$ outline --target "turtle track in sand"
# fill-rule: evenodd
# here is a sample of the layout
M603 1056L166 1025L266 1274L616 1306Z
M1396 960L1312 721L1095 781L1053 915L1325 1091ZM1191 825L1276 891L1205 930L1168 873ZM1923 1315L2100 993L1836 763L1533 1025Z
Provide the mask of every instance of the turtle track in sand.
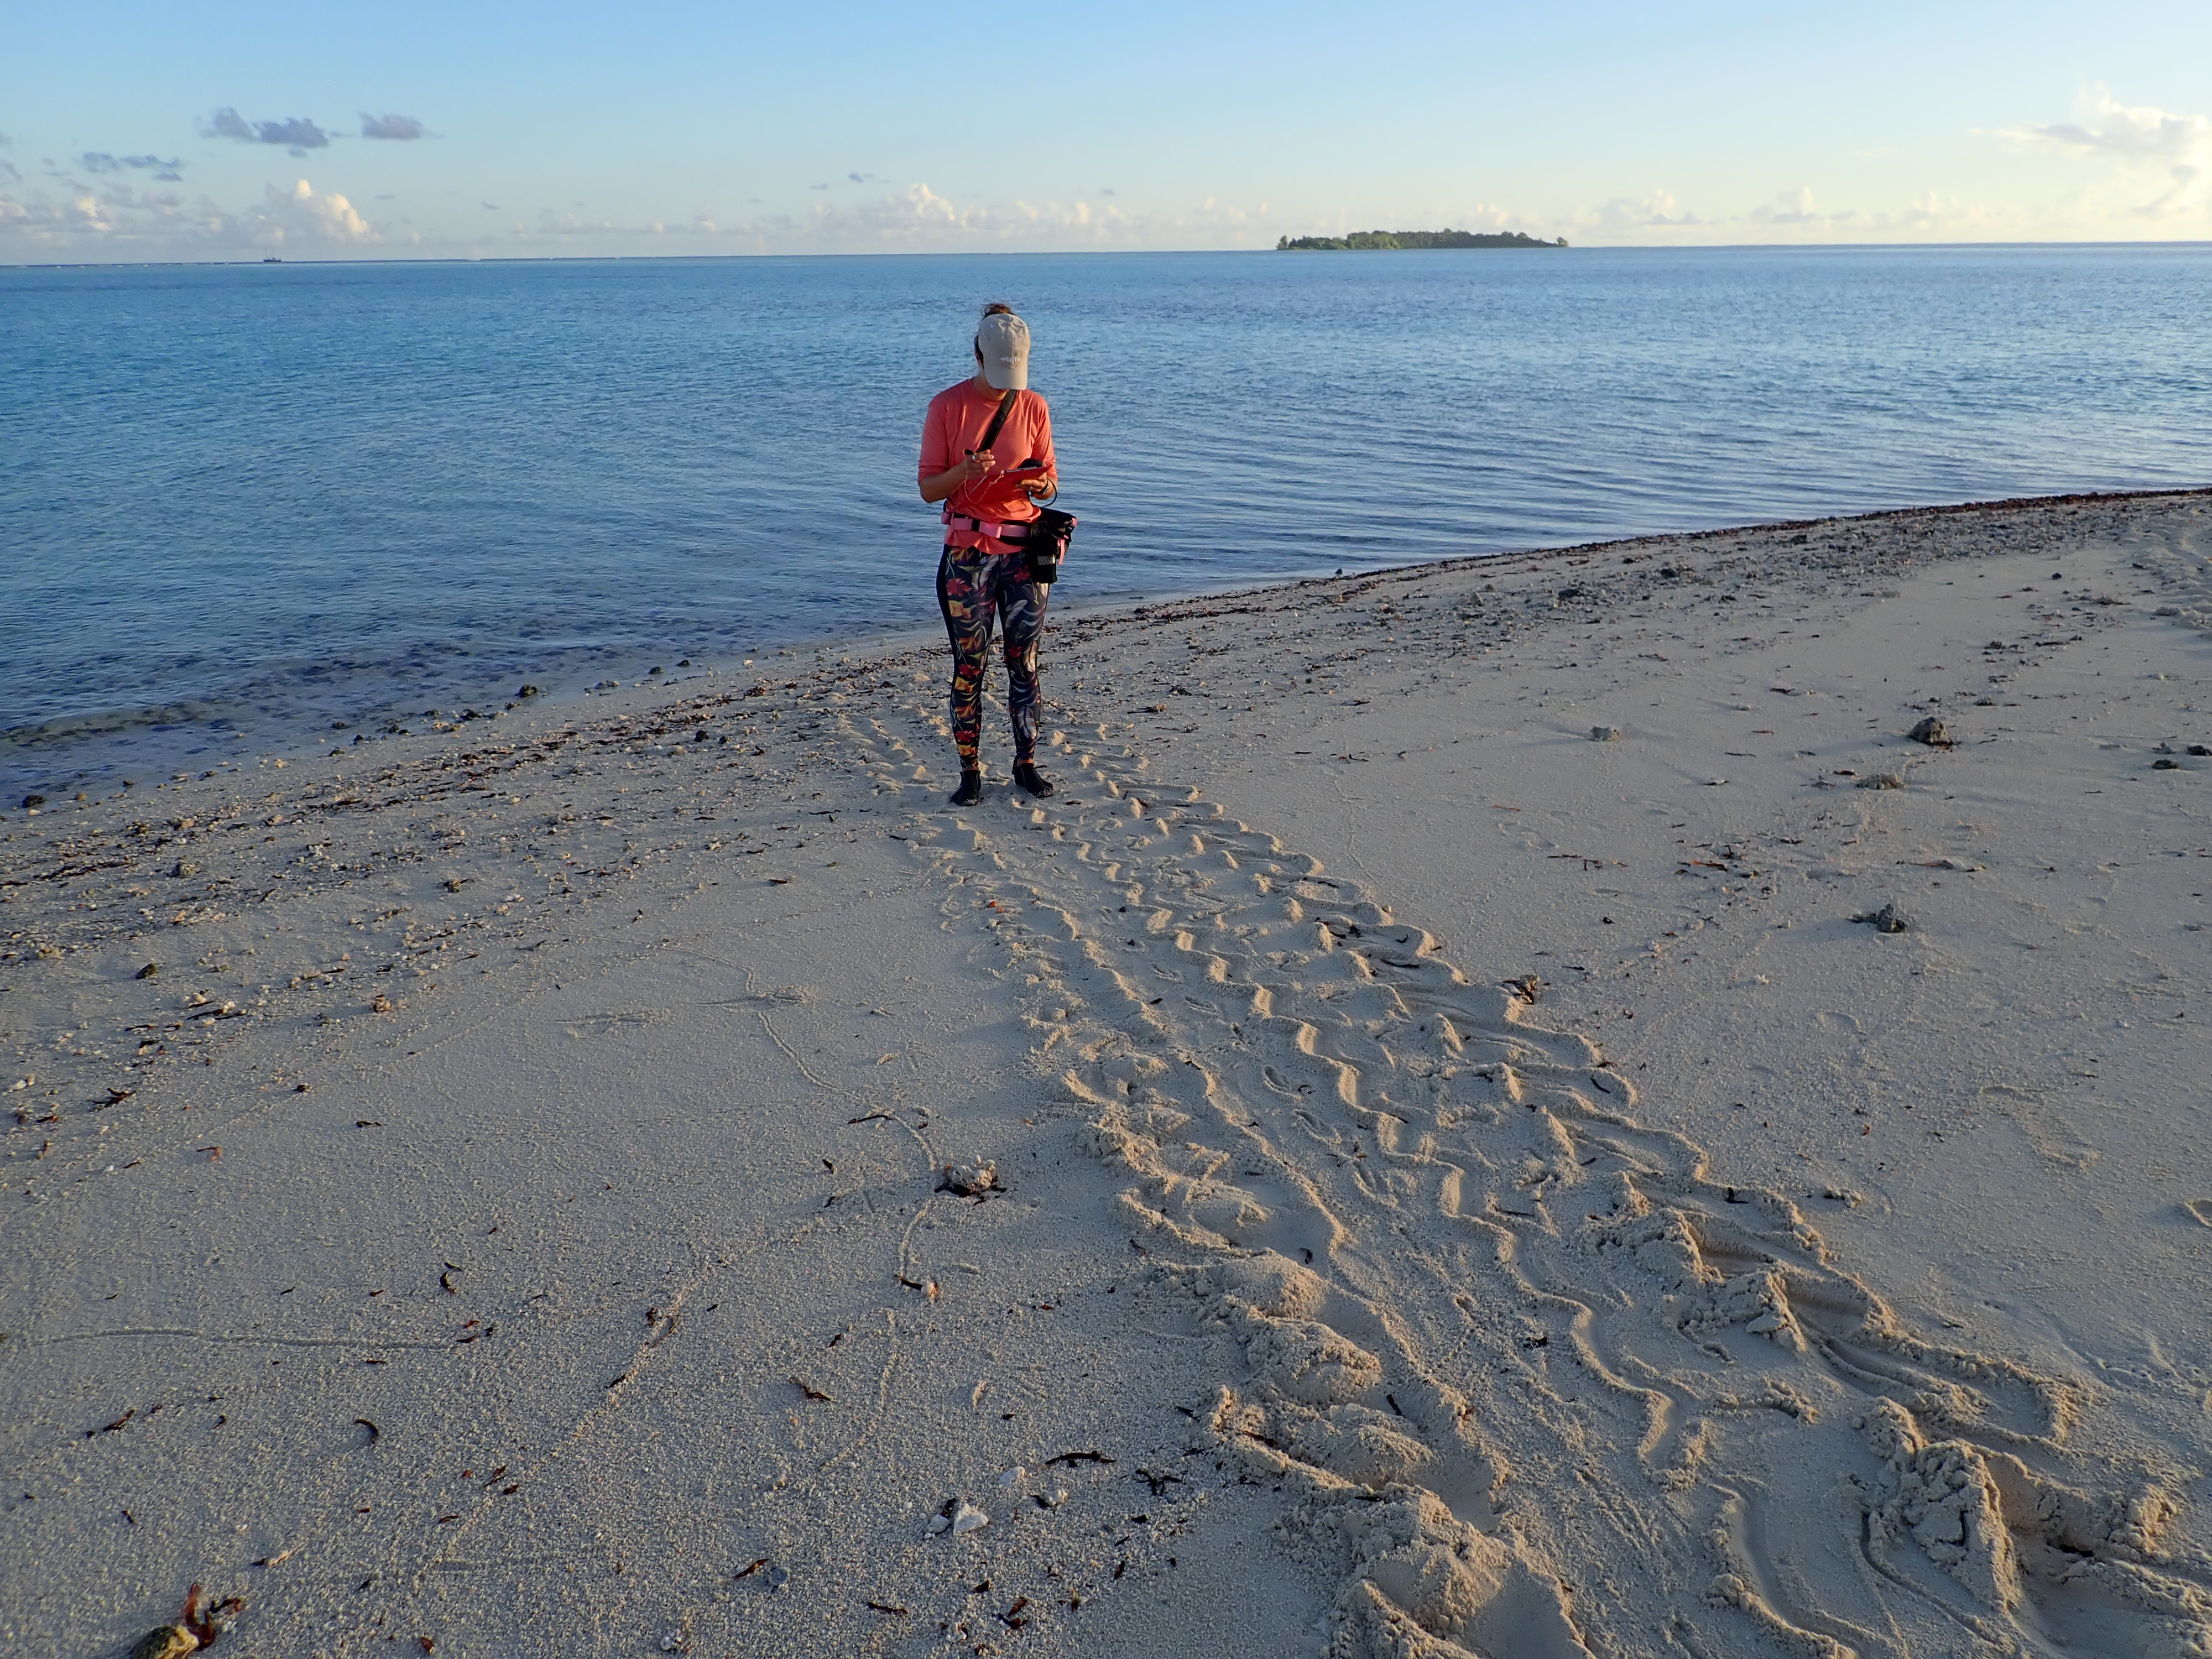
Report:
M2083 1396L2016 1362L1921 1337L1843 1267L1789 1198L1716 1176L1702 1148L1636 1121L1636 1090L1589 1041L1540 1025L1523 992L1473 980L1376 897L1182 787L1152 777L1144 755L1110 736L1065 750L1058 798L947 810L915 747L943 743L942 720L918 708L846 720L845 734L882 795L922 798L902 833L946 883L948 926L984 916L1036 1039L1030 1058L1091 1150L1129 1182L1118 1200L1126 1224L1243 1347L1245 1373L1220 1387L1207 1425L1220 1455L1301 1496L1281 1525L1290 1550L1339 1580L1329 1654L1530 1659L1581 1655L2212 1655L2212 1564L2166 1547L2179 1501L2158 1480L2123 1490L2069 1443Z

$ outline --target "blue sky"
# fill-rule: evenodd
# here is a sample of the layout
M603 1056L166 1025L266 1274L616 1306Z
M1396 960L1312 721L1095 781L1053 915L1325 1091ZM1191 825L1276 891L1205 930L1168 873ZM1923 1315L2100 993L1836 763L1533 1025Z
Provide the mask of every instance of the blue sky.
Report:
M2087 3L1642 4L1577 0L1547 6L1133 3L1073 11L936 11L908 5L490 5L112 4L94 14L32 0L0 23L0 262L106 259L777 252L1272 246L1276 237L1370 228L1508 228L1595 244L2212 238L2212 6L2115 0Z

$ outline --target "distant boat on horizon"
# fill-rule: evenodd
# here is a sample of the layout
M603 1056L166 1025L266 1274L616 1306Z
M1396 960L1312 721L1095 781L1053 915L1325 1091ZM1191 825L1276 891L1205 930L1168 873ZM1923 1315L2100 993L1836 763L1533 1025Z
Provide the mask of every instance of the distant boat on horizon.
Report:
M272 253L263 257L261 263L270 264L283 263L281 258Z

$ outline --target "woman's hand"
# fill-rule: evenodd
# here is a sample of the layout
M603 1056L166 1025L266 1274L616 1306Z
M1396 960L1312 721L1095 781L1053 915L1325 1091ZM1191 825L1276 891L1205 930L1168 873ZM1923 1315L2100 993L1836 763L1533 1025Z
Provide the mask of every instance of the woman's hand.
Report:
M933 503L945 501L973 483L989 476L995 460L991 451L973 452L968 459L940 473L920 481L920 492L923 500Z

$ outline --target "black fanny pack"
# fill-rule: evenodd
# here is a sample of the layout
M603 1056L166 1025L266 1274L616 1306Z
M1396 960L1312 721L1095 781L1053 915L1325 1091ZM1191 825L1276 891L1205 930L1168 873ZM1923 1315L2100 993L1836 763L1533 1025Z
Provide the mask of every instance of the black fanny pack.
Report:
M1022 544L1033 580L1047 586L1057 580L1059 567L1079 522L1074 515L1048 507L1041 507L1038 517L1028 524Z

